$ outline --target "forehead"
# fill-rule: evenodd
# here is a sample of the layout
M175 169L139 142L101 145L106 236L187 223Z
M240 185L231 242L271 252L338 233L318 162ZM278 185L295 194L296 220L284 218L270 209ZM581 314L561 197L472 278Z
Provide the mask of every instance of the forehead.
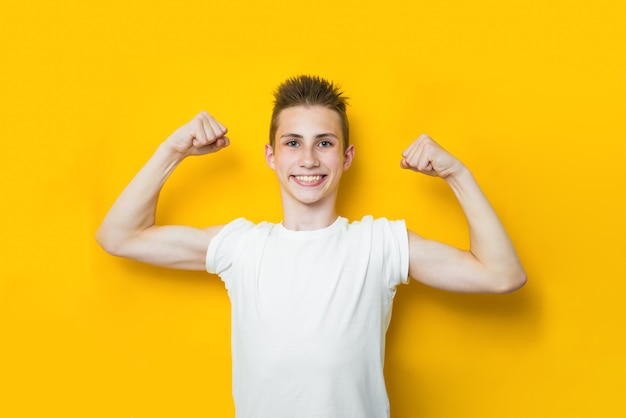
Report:
M276 133L278 137L290 133L302 135L309 133L309 134L332 133L342 139L342 126L341 119L337 112L331 109L321 106L294 106L282 110L278 116Z

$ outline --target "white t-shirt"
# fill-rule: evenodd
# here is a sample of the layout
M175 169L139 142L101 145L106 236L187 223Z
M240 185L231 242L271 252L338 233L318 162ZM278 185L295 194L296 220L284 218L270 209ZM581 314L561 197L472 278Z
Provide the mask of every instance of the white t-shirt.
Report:
M244 219L238 219L226 225L211 242L207 254L206 267L209 272L219 274L225 284L231 301L232 327L233 394L238 418L389 418L389 405L383 374L385 336L389 323L396 286L408 281L408 240L405 222L365 217L359 222L348 223L347 219L339 217L333 224L323 229L311 231L291 231L279 224L263 223L256 225Z

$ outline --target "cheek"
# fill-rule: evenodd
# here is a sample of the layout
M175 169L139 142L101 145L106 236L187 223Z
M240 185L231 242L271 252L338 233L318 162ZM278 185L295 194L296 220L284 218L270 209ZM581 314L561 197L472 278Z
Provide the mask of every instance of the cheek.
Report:
M276 170L286 170L294 164L293 158L290 158L286 155L281 155L280 158L275 158L274 161L274 165Z
M341 154L340 156L336 156L334 159L334 165L338 166L339 167L343 167L345 162L345 160Z

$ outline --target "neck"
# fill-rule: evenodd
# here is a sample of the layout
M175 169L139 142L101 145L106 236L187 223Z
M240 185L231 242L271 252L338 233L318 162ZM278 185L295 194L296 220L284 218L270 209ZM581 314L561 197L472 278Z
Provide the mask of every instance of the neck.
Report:
M282 224L287 229L297 231L316 230L326 228L335 222L338 216L333 203L332 205L325 204L321 203L310 205L303 204L287 205L283 205L283 219Z

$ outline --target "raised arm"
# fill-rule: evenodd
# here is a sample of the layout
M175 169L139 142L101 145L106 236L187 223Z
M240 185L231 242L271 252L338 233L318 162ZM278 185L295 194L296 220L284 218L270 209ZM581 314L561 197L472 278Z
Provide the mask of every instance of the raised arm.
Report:
M446 151L427 135L422 135L404 151L401 167L444 179L453 190L464 212L468 222L470 239L470 250L465 251L434 241L425 239L413 232L409 231L409 249L410 253L409 272L411 277L430 286L450 291L484 293L507 293L522 287L526 281L526 276L510 239L495 212L467 167Z
M121 193L107 214L96 235L97 242L110 254L165 267L196 270L204 270L206 250L211 239L220 230L221 226L200 229L186 226L155 226L155 213L160 192L164 184L174 170L183 159L192 155L202 155L218 151L229 145L229 139L225 136L228 130L206 112L201 112L189 122L178 129L165 141L159 146L155 153Z

